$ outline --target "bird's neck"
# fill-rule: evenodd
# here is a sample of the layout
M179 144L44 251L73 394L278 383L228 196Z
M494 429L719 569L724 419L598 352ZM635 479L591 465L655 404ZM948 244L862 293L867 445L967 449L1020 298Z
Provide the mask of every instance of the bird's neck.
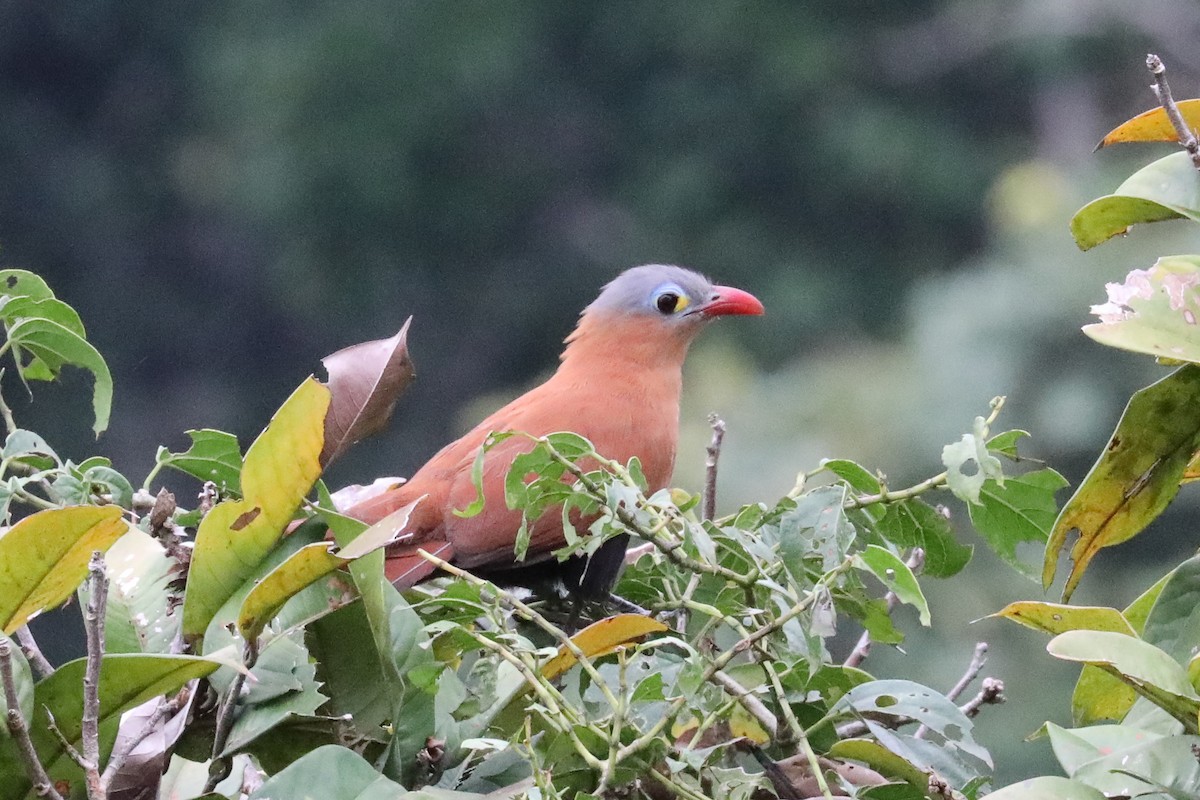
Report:
M665 383L677 385L681 379L682 365L695 331L683 329L668 329L656 320L627 315L591 312L584 315L575 329L567 339L558 373L566 375L603 373L615 380L626 380L644 375L653 376Z

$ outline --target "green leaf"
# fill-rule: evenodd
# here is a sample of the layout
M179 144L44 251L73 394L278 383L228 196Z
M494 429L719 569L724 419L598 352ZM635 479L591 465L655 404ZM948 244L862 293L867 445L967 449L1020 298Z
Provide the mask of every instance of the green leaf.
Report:
M106 429L111 409L113 386L108 367L100 353L78 333L56 322L34 318L21 320L9 328L8 335L14 346L33 355L45 366L46 372L29 370L28 365L18 361L18 367L24 377L38 379L54 379L64 364L80 367L92 373L94 379L93 408L95 419L93 430L98 435Z
M845 559L847 553L855 538L855 529L846 517L844 506L847 490L845 486L830 486L816 489L799 498L794 507L783 514L778 523L779 551L785 566L799 585L807 585L805 560L812 559L819 560L821 571L828 571Z
M821 467L829 471L845 482L858 493L865 494L878 494L882 488L878 478L860 465L852 461L841 459L829 459L821 462Z
M852 712L855 717L861 718L881 746L926 772L936 772L955 787L991 773L991 759L986 749L975 741L972 734L974 724L952 701L932 689L910 681L898 680L870 681L854 687L835 705L833 712ZM918 739L911 735L897 733L877 721L881 717L916 720L932 732L932 738Z
M217 611L241 587L276 544L299 505L320 474L318 458L322 448L324 417L329 401L328 390L310 377L291 395L248 451L242 473L243 500L220 502L203 519L196 536L183 613L183 630L186 637L200 637Z
M406 783L410 782L418 766L416 756L425 746L427 738L440 732L443 738L450 732L444 726L450 723L445 720L440 730L436 718L435 693L411 678L414 671L440 666L433 656L423 622L401 595L383 575L384 554L377 550L352 562L349 569L361 596L388 694L389 708L393 720L404 722L397 725L386 756L385 773L397 775Z
M1067 484L1066 479L1052 469L1046 468L1014 477L1010 476L1002 484L990 479L984 482L979 494L979 504L968 505L968 510L973 526L1001 558L1020 573L1032 580L1038 580L1038 569L1018 556L1018 547L1024 543L1045 544L1059 509L1053 496Z
M179 629L179 617L172 612L174 604L168 584L176 578L177 563L154 538L136 528L131 528L108 551L106 559L110 579L105 621L105 649L107 653L167 653ZM87 589L85 584L80 591L80 606L86 605Z
M847 759L860 762L890 778L902 780L921 791L920 797L925 798L931 775L901 756L896 754L877 742L866 739L847 739L836 742L830 750L829 755L834 758Z
M925 561L924 574L934 577L950 577L961 571L971 559L973 547L958 542L951 521L940 511L922 500L915 498L888 504L885 514L875 528L886 540L903 549L919 547L925 551Z
M240 477L243 466L243 460L237 440L233 434L211 429L186 430L191 440L190 448L181 453L174 453L163 447L159 447L156 456L156 465L169 467L193 476L202 481L213 481L219 488L241 495Z
M1014 429L992 436L987 442L987 448L994 453L1001 454L1015 461L1019 458L1018 449L1018 441L1031 435L1027 431Z
M1141 532L1173 500L1188 462L1200 446L1200 366L1188 365L1133 395L1103 453L1057 518L1046 548L1042 580L1046 589L1053 582L1060 553L1071 530L1079 530L1079 537L1071 550L1072 568L1063 591L1064 600L1068 600L1093 557L1100 549L1124 542Z
M386 741L388 737L383 728L392 718L391 690L386 680L369 623L362 603L352 603L317 621L307 628L306 641L315 660L324 691L330 698L329 713L345 717L359 735L377 741Z
M871 573L903 602L913 606L918 610L921 624L928 627L930 623L930 613L927 602L912 571L900 558L890 551L876 545L868 545L863 551L855 555L855 566Z
M279 639L265 650L264 655L274 652L281 653L295 651L295 655L282 661L282 675L270 676L258 667L270 664L256 665L254 675L267 677L260 686L255 686L242 702L222 755L229 755L247 747L252 741L286 723L314 713L328 700L319 690L316 680L316 669L304 648L294 644L290 639ZM258 697L253 694L256 688L260 693Z
M13 297L0 304L0 317L6 324L11 325L23 319L44 319L58 324L76 333L81 337L86 338L86 333L81 319L76 311L63 301L53 298L36 298L26 296L22 297Z
M2 454L3 458L18 461L32 467L37 470L48 470L62 463L52 448L36 433L22 429L18 429L11 432L6 439Z
M1106 283L1108 301L1091 309L1102 321L1083 326L1084 333L1100 343L1126 350L1179 361L1200 362L1200 334L1197 330L1197 319L1200 314L1200 305L1197 301L1197 288L1200 284L1200 256L1183 255L1160 258L1149 270L1136 269L1130 272L1123 283Z
M1132 744L1117 751L1108 753L1080 767L1073 775L1073 779L1087 784L1109 796L1194 798L1200 795L1200 766L1195 755L1200 747L1200 736L1171 736Z
M0 537L0 631L10 634L39 612L57 605L67 599L87 574L88 562L94 550L106 551L129 528L117 506L83 506L44 510L23 519Z
M320 797L324 800L391 800L402 795L409 798L413 793L406 793L404 788L383 776L365 759L345 747L330 745L316 749L270 778L250 796L249 800L274 800L278 798Z
M54 294L45 281L35 273L21 269L11 268L7 269L0 269L0 297L28 297L34 299L54 298Z
M1047 721L1045 728L1056 757L1068 776L1074 777L1076 771L1085 765L1101 757L1118 752L1132 746L1160 740L1162 737L1147 731L1123 725L1101 725L1069 730Z
M208 675L218 667L217 662L198 656L134 655L107 655L102 659L99 685L101 750L104 757L112 746L122 713L152 698L173 692L191 680ZM30 736L40 759L53 781L63 781L82 787L83 775L79 767L67 754L62 743L48 728L51 715L66 741L78 750L81 740L82 694L86 659L79 659L60 666L53 674L36 685ZM32 788L23 771L11 762L16 756L8 749L0 747L0 774L8 778L0 783L0 800L33 799Z
M1194 733L1197 729L1197 714L1200 710L1200 700L1183 667L1160 649L1144 641L1117 633L1079 630L1062 633L1047 645L1048 652L1057 658L1089 664L1099 667L1116 676L1134 688L1137 692L1165 710L1182 723L1187 731Z
M1106 720L1118 721L1124 718L1137 699L1137 694L1129 685L1101 669L1090 665L1085 665L1082 669L1072 695L1072 722L1077 726L1089 725ZM1123 611L1122 615L1136 634L1140 634L1155 602L1173 573L1173 570L1144 592Z
M985 480L990 478L1002 484L1004 477L999 460L987 450L986 421L983 417L976 417L973 427L973 433L963 435L960 441L944 446L941 458L947 471L947 486L955 495L968 504L979 503L979 494Z
M1141 169L1121 184L1113 194L1098 198L1077 211L1070 223L1071 232L1081 250L1087 250L1119 234L1127 232L1132 225L1187 217L1200 222L1200 180L1188 154L1184 152L1176 152L1152 163Z
M1046 776L1025 780L1003 788L986 796L992 800L1106 800L1106 796L1097 790L1085 784L1065 778L1053 776Z
M1200 648L1200 556L1193 556L1180 564L1172 573L1160 593L1144 625L1142 638L1167 653L1178 662L1187 663Z

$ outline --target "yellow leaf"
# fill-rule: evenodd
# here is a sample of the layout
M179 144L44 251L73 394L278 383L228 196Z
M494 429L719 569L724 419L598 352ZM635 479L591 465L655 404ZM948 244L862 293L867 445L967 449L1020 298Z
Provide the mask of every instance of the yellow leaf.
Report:
M1177 134L1161 105L1139 114L1108 133L1097 146L1096 150L1114 144L1128 142L1173 142L1178 141ZM1177 105L1186 124L1194 131L1200 128L1200 98L1179 101Z
M9 635L40 611L58 605L68 598L86 576L89 560L94 550L106 551L129 527L121 516L121 508L114 506L78 506L41 511L23 519L0 537L0 627Z
M601 620L582 630L572 638L572 642L589 658L596 658L613 652L620 646L639 639L649 634L669 630L666 625L651 618L635 614L622 614ZM551 680L563 673L578 661L565 647L559 647L559 652L543 666L541 672L544 677Z
M990 616L1006 618L1030 628L1055 635L1071 630L1089 630L1115 632L1135 636L1135 631L1120 611L1112 608L1076 606L1034 601L1018 601L1010 604L1000 611Z
M299 505L321 473L318 459L322 449L324 420L330 397L328 389L310 377L291 395L247 452L241 476L243 500L221 502L205 517L198 528L183 612L183 633L188 638L201 637L214 615L254 572L281 537Z

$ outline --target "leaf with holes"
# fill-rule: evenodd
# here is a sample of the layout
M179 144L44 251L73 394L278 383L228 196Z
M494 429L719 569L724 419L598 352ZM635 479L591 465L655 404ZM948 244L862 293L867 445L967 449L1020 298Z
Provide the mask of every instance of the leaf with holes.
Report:
M100 353L77 332L57 322L39 318L23 318L8 328L8 338L15 348L31 355L35 360L18 359L18 370L26 379L53 380L64 365L80 367L92 373L94 380L92 404L95 418L93 429L97 436L107 428L113 393L112 379L106 363Z
M272 549L320 473L319 456L323 443L323 423L329 400L329 390L310 377L291 395L247 452L242 473L243 499L219 503L203 520L197 532L183 612L183 632L186 637L201 637L210 620L227 600L234 595Z
M160 445L156 454L156 468L164 466L189 474L201 481L213 481L220 489L241 495L240 477L243 466L243 459L236 437L232 434L212 429L186 430L192 443L183 453L175 453Z
M1068 484L1066 479L1053 469L1047 468L1017 476L1008 476L1002 484L990 479L984 482L979 495L979 504L968 505L968 512L974 528L988 543L993 551L1020 573L1033 581L1038 579L1038 569L1021 558L1018 551L1021 545L1044 545L1058 512L1055 494Z
M1070 531L1079 530L1079 537L1070 552L1073 565L1063 590L1064 601L1069 599L1097 551L1135 537L1164 510L1177 493L1185 467L1200 447L1200 365L1187 365L1132 396L1106 448L1056 520L1046 547L1042 581L1047 589L1055 577L1059 557Z
M1100 343L1126 350L1179 361L1200 362L1200 303L1197 292L1200 282L1200 256L1171 256L1161 258L1148 269L1135 269L1128 274L1124 283L1106 283L1107 302L1092 306L1091 310L1101 321L1083 326L1083 332Z

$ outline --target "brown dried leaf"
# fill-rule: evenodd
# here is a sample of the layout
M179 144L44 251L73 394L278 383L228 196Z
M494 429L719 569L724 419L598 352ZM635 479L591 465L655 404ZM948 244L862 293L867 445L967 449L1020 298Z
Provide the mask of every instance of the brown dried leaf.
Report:
M383 429L393 413L397 398L411 382L415 374L406 341L411 316L395 336L388 339L365 342L342 349L322 359L329 376L327 385L333 396L325 421L325 440L319 463L325 468L354 443Z

